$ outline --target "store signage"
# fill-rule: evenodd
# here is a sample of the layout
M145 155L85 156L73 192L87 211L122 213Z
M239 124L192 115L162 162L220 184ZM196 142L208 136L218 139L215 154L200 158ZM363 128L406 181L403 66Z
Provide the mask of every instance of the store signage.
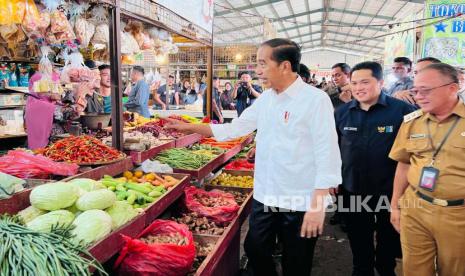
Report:
M439 22L441 18L453 16L459 14L465 14L465 4L463 0L427 0L425 4L425 18L433 18L426 23L437 22L424 28L422 43L422 57L432 56L437 58L446 63L457 66L463 66L465 63L465 21L462 17L458 17Z
M174 12L184 18L197 25L210 33L214 32L213 31L213 15L214 13L213 8L214 4L214 0L185 0L181 1L167 0L155 0L155 2Z

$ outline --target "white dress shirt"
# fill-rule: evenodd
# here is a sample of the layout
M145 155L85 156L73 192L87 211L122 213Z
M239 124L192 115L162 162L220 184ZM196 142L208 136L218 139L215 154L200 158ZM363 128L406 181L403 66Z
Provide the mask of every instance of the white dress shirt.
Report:
M234 120L230 124L216 125L211 125L212 131L216 139L221 141L228 140L243 136L257 130L256 140L257 144L255 160L254 191L254 199L268 206L282 208L297 211L309 211L311 204L311 200L314 190L335 187L341 183L341 160L331 101L326 93L305 83L298 77L295 82L279 95L272 89L267 90L256 100L254 104L245 110L240 117Z

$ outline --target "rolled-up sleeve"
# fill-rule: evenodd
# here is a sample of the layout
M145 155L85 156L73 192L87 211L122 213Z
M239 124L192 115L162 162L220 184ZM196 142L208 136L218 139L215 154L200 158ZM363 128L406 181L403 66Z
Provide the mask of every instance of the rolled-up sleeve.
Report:
M239 118L235 119L230 123L226 124L214 124L210 125L214 136L216 140L221 141L225 141L230 140L241 137L247 135L251 133L257 129L257 123L260 110L261 106L263 106L264 99L260 97L249 107L243 112Z
M324 95L318 102L318 104L312 113L314 114L312 122L312 139L314 142L314 157L316 168L315 189L325 189L335 187L342 183L341 170L342 164L335 123L333 109L331 102L328 96Z

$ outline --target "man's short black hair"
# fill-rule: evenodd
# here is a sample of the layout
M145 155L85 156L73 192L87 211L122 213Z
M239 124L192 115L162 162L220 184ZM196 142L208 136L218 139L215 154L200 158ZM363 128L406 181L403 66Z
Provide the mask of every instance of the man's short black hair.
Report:
M217 76L213 76L213 80L218 80L221 79Z
M248 71L243 71L239 73L238 76L239 80L242 76L242 75L247 74L251 76L252 76L252 73Z
M174 79L175 78L174 75L171 74L167 77L172 78Z
M409 58L405 57L397 57L394 59L394 63L403 63L405 65L409 66L411 69L412 65L412 61Z
M371 70L372 74L372 76L378 80L378 81L383 80L383 69L381 65L379 63L371 61L367 61L355 65L351 70L351 76L355 71L367 69L365 70Z
M306 65L301 63L299 66L299 74L303 79L304 77L307 81L309 80L311 75L310 71Z
M279 64L285 61L289 61L291 64L292 71L297 73L299 70L299 66L301 58L301 50L299 46L294 42L288 39L280 38L275 38L262 43L262 46L268 46L273 48L272 54L271 58Z
M106 64L103 64L99 66L98 69L100 71L102 71L106 69L110 69L110 65Z
M448 64L442 63L434 63L429 65L420 71L421 72L422 72L426 70L434 70L441 74L443 76L449 78L451 82L455 83L459 83L458 73L459 74L458 70L454 67Z
M95 69L97 67L95 62L92 60L88 60L90 59L84 61L84 65L88 67L90 69Z
M333 65L331 69L340 68L343 73L347 75L349 75L351 71L351 70L350 66L346 63L337 63Z
M426 57L424 58L418 59L417 62L418 63L425 61L430 61L432 63L440 63L442 62L438 59L433 57Z
M141 66L136 65L136 67L135 65L132 69L141 73L144 75L145 73L145 71L143 67Z

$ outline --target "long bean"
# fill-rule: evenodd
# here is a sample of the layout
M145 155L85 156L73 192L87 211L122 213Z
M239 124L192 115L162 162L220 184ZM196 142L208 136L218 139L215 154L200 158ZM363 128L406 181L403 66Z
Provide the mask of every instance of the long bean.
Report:
M68 240L70 229L55 229L50 233L46 233L34 232L21 225L17 219L7 216L0 216L0 275L24 276L41 275L61 276L72 275L91 275L89 268L93 267L103 275L107 275L101 265L97 263L93 257L83 248L73 244Z

